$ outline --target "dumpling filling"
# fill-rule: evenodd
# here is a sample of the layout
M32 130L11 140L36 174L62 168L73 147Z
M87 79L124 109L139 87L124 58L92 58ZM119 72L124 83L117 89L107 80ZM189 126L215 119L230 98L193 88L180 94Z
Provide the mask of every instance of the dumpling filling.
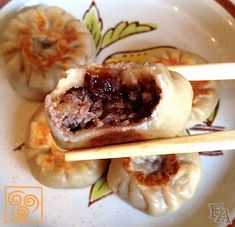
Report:
M146 117L150 116L154 108L158 104L160 97L160 89L156 87L156 82L149 76L138 77L124 74L118 70L113 70L103 67L105 68L95 68L87 71L84 79L84 83L83 87L76 88L72 88L62 95L60 100L56 108L56 113L57 123L68 131L75 132L81 129L86 129L96 127L100 127L116 125L126 125L133 122L138 122Z

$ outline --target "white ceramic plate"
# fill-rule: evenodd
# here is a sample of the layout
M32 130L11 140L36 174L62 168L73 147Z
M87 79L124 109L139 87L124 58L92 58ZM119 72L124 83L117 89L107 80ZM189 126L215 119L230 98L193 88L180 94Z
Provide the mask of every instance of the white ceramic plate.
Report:
M124 226L166 226L226 226L226 223L215 223L209 216L209 210L208 203L223 203L227 209L231 221L235 216L235 171L234 167L235 151L228 151L216 156L201 156L203 168L201 181L198 190L193 199L187 202L176 213L161 217L153 218L139 212L122 201L114 194L105 197L88 206L91 187L85 189L69 190L50 189L39 184L30 174L22 151L13 151L15 147L23 142L25 128L30 117L40 104L31 102L20 97L13 91L6 78L2 63L0 70L0 104L1 108L0 121L0 225L5 227L4 216L4 207L8 201L3 202L5 186L42 186L44 194L44 204L43 208L44 218L41 226L74 226L85 227L94 226L98 227L109 226L115 227ZM127 51L163 46L173 46L194 52L206 58L211 62L235 61L235 32L234 7L230 1L196 0L185 1L179 0L133 0L129 1L123 0L96 0L92 7L90 1L79 0L75 1L51 0L49 4L61 7L71 13L77 18L81 20L89 7L96 16L100 16L103 26L101 36L109 29L113 28L122 21L127 21L126 26L132 22L138 21L135 25L143 25L144 32L123 38L117 37L117 41L108 46L101 49L97 58L97 62L101 62L108 56L116 52ZM228 129L235 129L234 111L235 101L235 82L222 82L222 93L218 113L210 130L216 129L215 125L222 126ZM46 1L32 0L12 0L0 10L0 23L1 35L7 21L21 8L38 4L48 4ZM24 224L8 224L8 226L24 226ZM4 4L8 1L0 1L0 6ZM227 6L225 10L221 5Z

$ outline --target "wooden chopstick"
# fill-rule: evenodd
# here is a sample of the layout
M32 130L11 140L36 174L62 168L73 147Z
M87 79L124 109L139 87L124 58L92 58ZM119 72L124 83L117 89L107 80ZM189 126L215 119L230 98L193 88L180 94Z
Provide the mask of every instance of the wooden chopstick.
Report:
M215 64L190 65L174 66L168 66L169 70L178 72L180 74L190 81L195 81L216 80L234 80L235 78L235 63L217 63Z
M204 151L224 150L228 150L235 149L235 130L228 131L216 132L211 133L179 137L164 139L149 140L147 141L114 145L85 149L81 149L76 151L65 153L65 160L68 161L91 160L94 159L106 159L126 157L137 156L143 156L160 155L171 154L188 153Z

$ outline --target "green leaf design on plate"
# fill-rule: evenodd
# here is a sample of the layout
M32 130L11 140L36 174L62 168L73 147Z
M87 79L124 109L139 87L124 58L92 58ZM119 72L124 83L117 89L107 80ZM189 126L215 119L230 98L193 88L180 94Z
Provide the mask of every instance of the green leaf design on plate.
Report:
M102 40L101 49L103 49L119 40L132 35L140 33L152 31L152 30L156 29L156 25L152 24L140 24L140 23L136 21L131 23L126 21L124 21L119 23L118 23L115 27L108 29L103 36Z
M101 45L102 35L102 31L103 23L101 17L100 17L98 8L96 6L95 2L92 2L90 7L89 8L85 13L83 17L83 23L85 24L92 35L96 46L97 52L99 51Z
M107 180L107 176L106 174L102 176L97 182L93 184L90 191L89 202L88 206L92 205L92 204L101 199L111 194L112 194L112 192L108 185Z
M217 115L219 107L219 101L218 103L214 110L210 115L204 122L207 126L211 126L213 123Z
M135 34L147 32L151 31L156 29L156 25L152 23L141 24L137 21L133 22L123 21L119 23L115 26L109 29L103 34L103 22L98 9L94 1L93 1L90 6L88 10L85 13L82 20L92 35L96 46L97 54L97 56L100 52L100 51L112 44L124 38Z

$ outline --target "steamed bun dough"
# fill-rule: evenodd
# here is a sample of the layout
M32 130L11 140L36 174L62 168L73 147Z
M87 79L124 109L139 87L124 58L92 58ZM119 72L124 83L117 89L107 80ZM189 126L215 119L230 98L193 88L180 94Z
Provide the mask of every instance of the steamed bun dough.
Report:
M201 173L201 163L198 153L188 153L190 154L164 155L160 156L138 157L116 159L112 159L107 178L109 186L120 198L128 203L135 208L151 216L158 216L170 213L175 211L182 206L184 202L191 198L194 194L199 184Z
M192 111L190 117L186 126L188 128L193 126L207 119L214 110L219 100L220 92L220 86L219 81L215 81L211 80L212 81L200 81L190 82L192 86L194 94L193 98ZM172 65L188 65L201 64L205 64L208 62L204 58L198 55L191 52L173 48L160 48L156 49L156 52L151 56L146 60L151 63L162 63L167 66Z
M44 111L44 107L42 105L36 112L33 116L29 123L26 137L25 148L24 148L28 165L33 176L41 183L49 187L56 188L80 188L88 186L96 182L102 175L106 169L108 164L108 160L92 160L86 161L66 162L65 159L64 154L66 151L61 149L57 146L52 138L51 134L46 122Z
M191 112L193 92L190 83L184 78L178 74L168 71L166 67L161 64L145 65L118 63L120 64L102 65L95 65L69 70L68 75L65 79L60 80L55 90L46 97L45 102L45 110L48 123L56 143L62 148L67 150L79 148L99 146L111 144L144 140L157 138L172 137L176 136L184 129Z
M3 36L2 51L4 60L11 84L17 92L28 99L40 101L44 100L45 96L54 89L59 79L65 76L64 71L70 68L94 62L96 52L93 38L85 26L70 14L59 8L51 7L40 7L24 10L9 22L8 26Z

